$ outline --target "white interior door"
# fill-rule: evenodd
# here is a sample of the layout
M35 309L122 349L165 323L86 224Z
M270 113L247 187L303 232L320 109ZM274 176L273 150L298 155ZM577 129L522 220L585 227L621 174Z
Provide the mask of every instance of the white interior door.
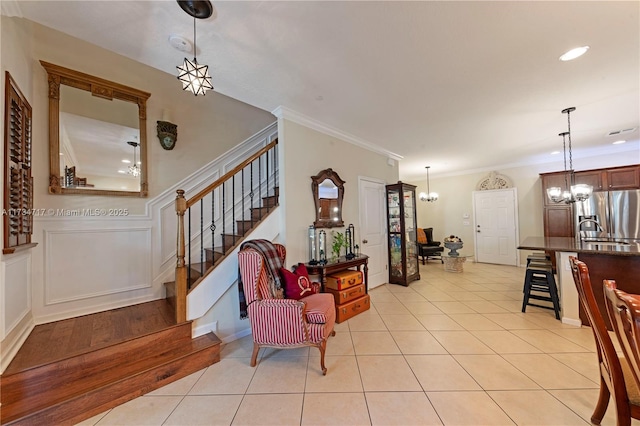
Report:
M359 177L358 181L359 185L359 191L360 227L359 244L361 248L361 252L369 256L368 265L368 285L369 289L373 288L387 282L388 274L387 266L388 260L387 251L386 228L385 183L375 179L363 177Z
M516 266L518 262L517 241L518 230L517 213L517 192L515 187L501 190L473 191L474 207L475 237L475 256L477 262L510 265Z

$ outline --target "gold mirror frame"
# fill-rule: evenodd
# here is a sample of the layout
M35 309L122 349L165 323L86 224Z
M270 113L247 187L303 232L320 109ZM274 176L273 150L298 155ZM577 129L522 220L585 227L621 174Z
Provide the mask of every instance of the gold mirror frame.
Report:
M149 93L113 82L46 62L39 61L48 73L49 121L49 142L50 166L49 193L54 194L98 195L107 196L129 196L148 197L147 166L146 100L150 97ZM61 185L59 173L60 167L60 138L59 134L60 118L60 84L90 92L94 96L109 100L117 99L137 104L139 115L140 151L141 167L139 191L126 191L91 189L66 188Z
M325 228L342 227L344 226L344 222L342 218L342 208L344 192L344 182L339 176L339 175L330 168L320 171L319 174L315 176L311 176L312 182L312 190L315 206L316 219L313 225L317 228ZM320 214L321 203L319 195L319 185L323 183L326 179L332 181L337 188L337 196L338 220L331 220L321 219Z

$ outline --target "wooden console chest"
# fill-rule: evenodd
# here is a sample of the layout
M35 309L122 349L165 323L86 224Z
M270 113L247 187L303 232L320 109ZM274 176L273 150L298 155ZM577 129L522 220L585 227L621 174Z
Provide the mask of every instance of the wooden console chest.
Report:
M336 322L340 323L370 308L370 301L368 293L368 256L364 255L360 255L352 259L340 258L336 261L325 264L305 264L309 274L315 274L319 275L323 293L324 291L333 294L336 305Z

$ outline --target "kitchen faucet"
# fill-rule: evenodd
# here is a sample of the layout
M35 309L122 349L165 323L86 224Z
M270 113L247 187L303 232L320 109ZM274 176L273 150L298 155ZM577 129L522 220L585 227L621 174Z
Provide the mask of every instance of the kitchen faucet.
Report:
M590 218L585 218L578 223L577 227L578 231L578 235L581 241L583 238L583 233L582 235L581 225L585 223L594 223L597 231L604 232L604 230L597 220Z

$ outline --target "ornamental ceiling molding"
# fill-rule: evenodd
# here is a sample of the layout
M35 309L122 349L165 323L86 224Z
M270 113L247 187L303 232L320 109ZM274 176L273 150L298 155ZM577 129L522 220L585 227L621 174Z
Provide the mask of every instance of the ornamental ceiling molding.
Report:
M511 179L504 175L502 175L495 171L491 171L486 177L480 180L476 186L476 190L480 191L485 190L496 190L503 189L512 188L513 186Z

